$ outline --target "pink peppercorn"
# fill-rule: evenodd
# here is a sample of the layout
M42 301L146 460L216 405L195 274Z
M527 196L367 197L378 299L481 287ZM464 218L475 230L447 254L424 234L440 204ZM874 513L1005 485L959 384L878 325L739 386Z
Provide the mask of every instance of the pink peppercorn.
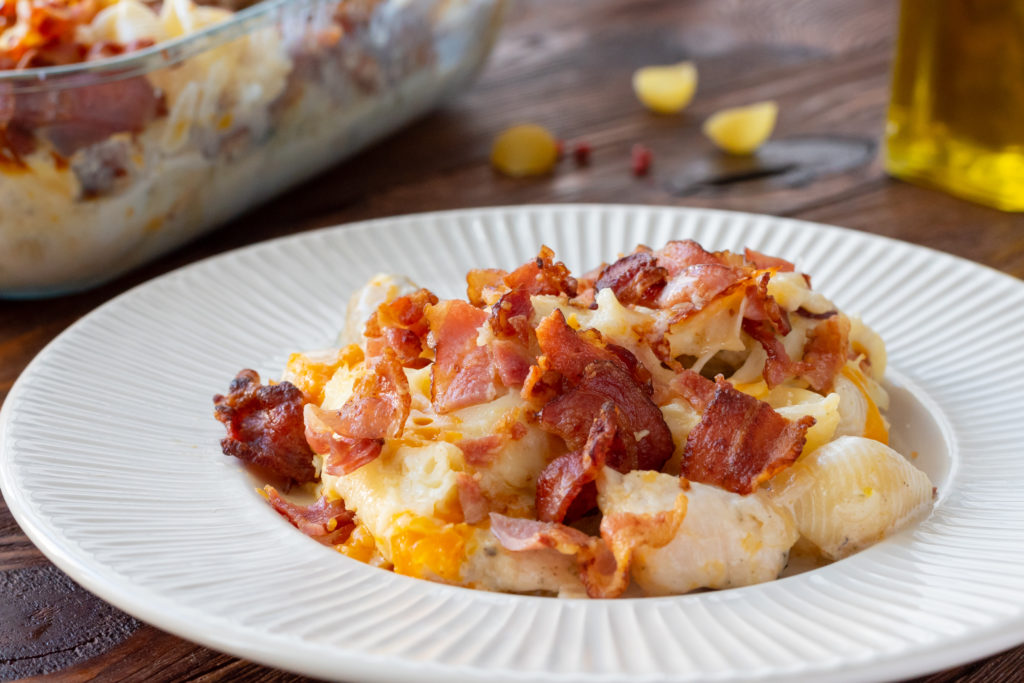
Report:
M631 150L631 168L634 176L640 177L648 175L653 158L652 151L647 147L641 144L634 144Z

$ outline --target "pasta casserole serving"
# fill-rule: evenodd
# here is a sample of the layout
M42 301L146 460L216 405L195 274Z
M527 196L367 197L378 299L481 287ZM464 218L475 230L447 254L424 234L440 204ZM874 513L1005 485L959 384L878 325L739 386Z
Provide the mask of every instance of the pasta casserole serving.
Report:
M755 252L710 252L686 239L653 250L645 246L576 278L548 247L516 270L478 269L467 273L467 299L445 300L399 276L379 275L352 295L339 348L291 355L280 381L263 384L257 372L244 369L215 401L215 415L228 429L221 448L274 478L263 492L271 505L302 532L350 557L412 577L495 591L599 598L674 594L755 584L777 578L796 553L821 562L841 559L901 529L930 510L935 490L927 475L888 445L885 345L876 333L811 288L811 279L788 261ZM296 499L295 492L315 495L313 504Z

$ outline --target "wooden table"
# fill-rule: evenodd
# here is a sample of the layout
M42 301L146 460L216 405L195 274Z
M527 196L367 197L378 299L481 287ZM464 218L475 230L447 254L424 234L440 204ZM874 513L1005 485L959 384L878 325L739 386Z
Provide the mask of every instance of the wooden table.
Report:
M894 0L559 0L523 0L512 5L504 34L479 82L471 91L393 138L201 240L97 290L50 301L0 302L0 398L4 397L23 368L46 343L82 315L130 287L199 258L269 238L333 224L404 213L461 207L542 202L621 202L739 209L831 223L886 235L960 255L1019 277L1024 276L1024 215L1005 214L887 178L878 162L897 9ZM246 674L256 680L289 681L302 679L208 650L133 620L74 585L32 546L0 501L0 679L45 674L62 679L231 680ZM579 168L567 159L550 178L518 181L495 176L486 161L491 140L503 127L523 120L545 124L567 140L587 140L594 150L591 165ZM775 139L758 160L727 159L715 152L699 131L701 121L719 108L772 98L782 108ZM639 65L677 61L695 59L700 69L700 91L684 116L660 117L646 113L631 95L630 74ZM998 656L928 677L928 681L1018 680L1024 646ZM643 179L631 176L628 155L634 142L646 144L655 152L652 173Z

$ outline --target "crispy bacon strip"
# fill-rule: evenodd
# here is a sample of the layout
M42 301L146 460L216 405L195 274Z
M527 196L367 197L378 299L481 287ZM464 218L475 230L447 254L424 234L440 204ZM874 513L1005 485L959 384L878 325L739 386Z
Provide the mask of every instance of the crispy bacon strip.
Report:
M477 524L487 519L490 508L488 501L483 492L477 479L465 472L458 472L456 476L456 486L464 520L468 524Z
M804 349L804 355L800 370L801 376L817 391L830 391L835 378L846 364L850 325L847 317L836 315L824 319L811 331Z
M337 545L345 542L355 528L354 513L346 509L344 501L340 499L329 501L326 497L322 497L312 504L307 506L298 505L284 499L272 486L266 486L264 490L268 501L275 510L303 533L317 541L326 545Z
M655 303L659 308L685 307L700 310L716 297L747 276L745 272L727 259L727 252L717 253L708 252L692 240L679 240L669 242L655 254L658 264L668 272L668 281L659 294Z
M588 486L592 485L606 461L616 435L615 408L611 402L606 402L601 408L600 414L593 420L586 443L582 449L572 451L553 460L542 471L538 478L535 500L538 519L545 522L563 522L572 505ZM589 491L585 513L596 505L596 489Z
M467 274L467 299L473 306L482 307L488 305L501 296L508 289L503 280L509 273L500 269L472 269Z
M613 554L601 538L592 537L571 527L556 523L508 517L490 512L491 531L502 546L511 551L523 551L548 549L575 557L580 575L589 596L593 598L612 598L622 594L628 581L628 567L620 569Z
M509 290L492 307L489 322L495 338L491 345L491 352L494 365L502 384L509 387L521 387L529 374L530 367L536 358L530 347L536 348L534 331L530 323L534 310L529 293L523 290Z
M687 400L696 411L703 412L713 399L716 391L716 386L715 382L704 377L695 371L687 369L680 369L669 384L670 390Z
M596 290L611 288L619 302L625 305L632 304L653 307L667 282L668 270L662 266L658 265L656 256L647 249L638 250L633 253L623 257L602 271L594 286Z
M326 411L312 404L307 404L304 413L305 435L308 444L315 452L326 456L323 468L326 473L333 475L347 475L377 458L383 450L384 438L353 437L343 433L346 428L336 412Z
M521 289L506 292L492 308L489 322L496 337L503 339L514 339L520 341L524 345L530 342L532 329L529 323L534 311L529 292Z
M758 485L794 462L799 455L806 439L806 432L816 421L807 415L794 422L788 421L766 404L733 388L726 380L718 376L714 396L705 409L701 420L688 436L682 464L682 475L689 480L714 485L732 492L744 495L754 492Z
M593 423L607 402L614 404L616 432L615 442L607 457L609 466L624 473L634 469L659 470L671 455L674 449L672 438L661 411L653 402L650 397L621 366L610 361L596 360L588 364L580 381L576 386L546 404L539 414L539 424L542 428L563 438L571 451L585 448Z
M542 369L558 372L571 383L578 383L582 378L588 364L597 360L606 360L614 363L624 370L648 393L652 392L651 377L649 372L628 349L605 341L598 330L590 329L578 332L570 327L559 309L555 310L535 328L538 342L545 359Z
M769 323L773 331L778 334L784 336L789 333L792 329L788 314L774 299L768 292L767 288L770 277L770 273L764 273L759 277L754 286L748 286L746 292L746 306L744 312L745 320Z
M447 300L426 309L426 313L435 350L435 361L432 367L432 398L435 409L439 414L492 400L497 396L496 373L488 346L477 346L477 338L480 328L488 319L488 312L458 300Z
M384 347L390 347L396 354L403 366L411 368L425 367L431 361L421 356L427 347L426 341L429 327L425 314L426 306L438 304L438 298L427 289L421 289L415 292L381 304L367 322L364 333L367 338L367 355L372 356L380 355Z
M600 599L616 598L624 593L629 583L629 569L635 549L645 545L660 547L671 541L685 514L685 497L681 497L682 510L663 511L656 515L639 515L626 512L609 515L601 522L601 537L592 537L576 529L559 523L508 517L497 513L490 513L491 531L504 548L514 552L548 550L575 557L579 574L589 597Z
M496 433L484 436L459 440L454 443L463 453L466 462L474 467L487 467L493 464L495 458L509 441L522 439L527 434L527 427L517 419L509 419L498 426Z
M774 269L780 272L794 272L795 268L794 264L784 259L767 255L745 247L744 254L745 260L758 269Z
M798 376L805 379L815 391L827 391L831 389L835 378L846 362L849 330L849 320L842 316L830 315L821 321L809 334L804 348L802 360L795 361L790 358L772 323L767 320L754 321L744 318L743 329L763 347L767 354L763 375L768 386L773 387L781 384L791 377Z
M411 407L411 395L406 375L397 355L391 348L385 347L380 356L368 359L368 371L358 378L354 386L352 395L338 411L327 411L311 404L307 405L304 413L305 435L310 446L317 452L327 456L324 466L326 473L338 475L349 474L376 458L381 452L385 438L395 438L402 435Z
M307 399L301 391L289 382L264 386L260 384L260 377L255 371L248 369L241 371L231 383L227 395L214 395L215 418L224 424L227 430L227 437L220 442L224 454L237 457L247 463L262 467L286 479L299 483L313 481L316 477L313 455L303 436L303 406Z
M554 253L548 246L542 246L538 255L535 259L521 266L504 277L504 283L512 290L517 290L525 292L531 295L554 295L565 294L571 298L577 295L577 282L563 262L554 262Z

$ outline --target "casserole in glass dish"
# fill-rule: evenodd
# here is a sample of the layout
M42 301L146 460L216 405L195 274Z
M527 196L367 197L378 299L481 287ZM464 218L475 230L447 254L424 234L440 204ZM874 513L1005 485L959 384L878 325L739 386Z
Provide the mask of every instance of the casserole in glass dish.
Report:
M96 285L186 241L346 157L425 112L469 82L483 64L499 26L503 0L265 0L257 4L208 0L206 6L183 0L11 0L0 5L0 297L48 296Z

